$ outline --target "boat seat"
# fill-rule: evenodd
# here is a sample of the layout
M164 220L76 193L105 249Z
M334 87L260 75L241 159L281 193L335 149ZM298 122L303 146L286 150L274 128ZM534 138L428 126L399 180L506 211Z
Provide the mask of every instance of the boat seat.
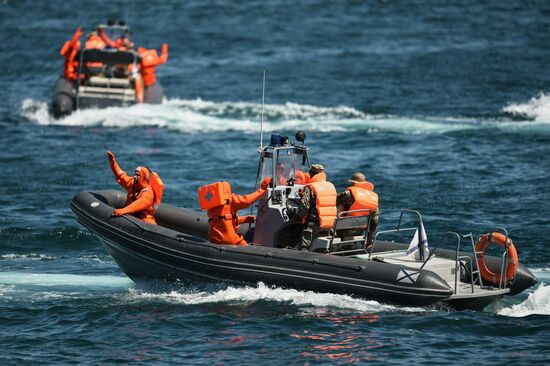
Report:
M343 211L338 214L333 226L332 233L329 244L328 251L332 253L339 252L357 251L364 250L366 246L372 210L370 209L361 209L363 210ZM363 235L355 236L345 235L345 233L351 231L359 231L363 233Z
M135 91L132 89L109 88L87 86L82 86L78 88L79 93L88 93L107 94L111 95L116 94L131 96L135 95Z
M311 246L309 250L315 252L329 252L329 250L331 242L331 237L329 236L327 237L320 237L316 238L312 241ZM341 239L339 238L334 238L334 243L339 243Z
M89 78L88 82L90 86L100 86L107 87L124 88L128 88L132 85L130 85L130 80L126 78L109 78L97 76L93 76Z
M330 252L331 244L332 240L332 248L337 248L341 250L349 250L362 249L364 245L365 238L362 234L358 236L345 236L342 238L328 236L315 238L312 242L311 246L310 251L319 252Z

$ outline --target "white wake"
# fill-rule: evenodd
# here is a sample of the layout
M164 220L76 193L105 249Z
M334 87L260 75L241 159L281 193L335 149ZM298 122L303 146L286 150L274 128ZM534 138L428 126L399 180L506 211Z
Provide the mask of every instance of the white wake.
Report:
M359 299L344 295L287 289L267 286L259 282L257 286L231 287L214 292L199 291L189 292L173 291L165 293L156 293L146 292L131 288L128 293L120 296L120 301L131 303L147 303L154 302L190 305L224 303L248 303L262 300L283 303L300 307L329 308L353 310L363 312L389 312L393 311L406 312L424 312L429 310L420 308L406 307L399 307L372 301Z
M25 119L40 125L116 128L123 129L139 126L164 128L183 133L205 133L227 131L240 131L244 133L258 133L260 125L261 104L242 102L215 102L198 99L193 100L175 99L165 100L161 105L136 105L124 108L120 107L80 110L60 119L54 119L48 112L48 107L45 102L27 99L22 102L21 114ZM287 102L283 104L266 104L265 109L264 130L268 132L279 131L294 131L300 128L307 131L328 132L348 131L391 132L407 134L434 135L458 131L467 131L483 129L499 129L505 131L525 133L550 133L550 125L529 120L523 121L481 120L470 118L440 117L408 117L389 115L370 115L348 106L325 107Z

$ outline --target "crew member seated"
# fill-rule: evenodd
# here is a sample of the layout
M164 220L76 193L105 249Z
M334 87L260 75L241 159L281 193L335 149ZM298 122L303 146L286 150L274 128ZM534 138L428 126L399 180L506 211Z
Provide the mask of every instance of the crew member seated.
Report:
M367 246L371 246L374 241L374 237L377 228L379 212L378 207L378 195L373 191L374 187L372 183L367 181L364 174L359 172L355 172L348 181L353 184L344 191L337 196L337 204L340 208L340 212L347 211L363 210L368 209L372 210L370 215L369 231L367 241ZM344 236L349 236L362 235L361 230L353 229L348 229L341 234ZM361 216L368 213L364 210L363 212L349 213L350 216Z
M326 180L326 176L323 165L317 164L313 164L309 170L309 181L305 186L301 196L300 205L300 211L302 214L302 222L304 226L302 230L301 239L297 249L300 250L309 250L312 242L317 237L330 235L330 230L333 226L337 214L336 205L336 191L334 185Z
M136 168L133 177L126 174L117 163L114 155L111 151L107 151L107 154L110 166L117 182L127 191L126 206L119 209L115 209L114 216L121 216L127 214L131 214L148 223L156 224L154 213L162 198L163 184L158 175L147 168L141 166Z
M210 226L209 235L211 242L217 244L244 245L248 244L241 234L238 233L239 225L243 223L254 223L255 217L251 215L243 217L238 217L238 211L247 208L265 193L271 181L271 177L266 177L261 183L260 188L256 191L250 194L244 196L232 194L230 186L228 182L218 182L198 188L198 196L201 210L207 210Z

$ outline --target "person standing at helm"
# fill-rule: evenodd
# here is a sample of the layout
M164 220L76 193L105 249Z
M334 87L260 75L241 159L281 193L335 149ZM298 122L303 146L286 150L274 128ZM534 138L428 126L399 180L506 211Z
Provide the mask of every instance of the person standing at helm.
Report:
M215 244L244 245L248 244L241 234L238 233L239 225L245 223L254 223L255 217L251 215L243 217L238 217L238 211L247 208L265 193L271 181L271 177L266 177L261 183L260 188L256 191L250 194L243 196L231 193L231 188L228 182L218 182L198 188L198 195L200 206L202 210L207 210L208 220L210 226L209 235L211 242Z
M126 206L119 209L115 209L114 216L121 216L127 214L131 214L139 218L143 221L152 224L157 224L154 217L155 207L155 195L154 190L150 184L150 176L153 174L147 167L136 167L133 178L125 173L117 163L114 155L111 151L107 151L107 154L110 166L117 182L127 191ZM160 197L158 202L160 203Z
M91 32L90 34L89 32L84 48L87 49L103 49L107 46L106 45L105 43L97 33L98 32Z
M130 32L128 28L122 30L117 39L113 41L106 33L104 29L100 25L97 28L97 34L106 45L106 47L117 49L123 51L133 50L134 44L130 38ZM119 25L124 28L126 24L124 21L119 21Z
M309 250L313 239L322 236L330 235L330 230L333 226L337 214L336 205L336 191L334 185L328 181L322 165L318 164L313 164L309 170L309 181L305 186L301 196L300 205L300 210L302 213L302 221L304 224L298 250Z
M377 229L379 212L378 207L378 195L373 191L374 187L372 183L367 181L365 175L359 172L355 172L348 181L353 184L344 191L337 196L337 203L340 209L340 212L347 211L363 210L367 209L371 210L368 236L367 241L367 246L373 245L374 239L374 235ZM343 234L345 235L360 235L363 233L351 229ZM361 216L369 213L365 211L363 212L350 213L349 216Z

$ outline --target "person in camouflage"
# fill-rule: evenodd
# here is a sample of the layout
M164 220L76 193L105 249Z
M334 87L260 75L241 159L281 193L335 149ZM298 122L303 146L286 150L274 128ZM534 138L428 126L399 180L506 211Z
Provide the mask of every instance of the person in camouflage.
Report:
M367 242L367 246L371 246L374 242L374 236L377 230L379 213L378 204L378 195L373 191L374 187L372 183L367 181L365 175L356 171L348 182L353 183L351 187L349 187L343 192L338 195L337 200L337 204L340 209L340 212L354 210L359 210L372 209L371 214ZM364 233L360 230L352 229L344 231L343 236L350 236L361 235ZM360 213L362 216L364 213Z
M303 225L301 239L298 245L298 250L309 250L312 242L316 237L330 235L330 231L336 217L336 191L333 184L327 181L323 166L319 164L313 164L309 170L310 182L305 186L301 196L300 205L300 209Z

